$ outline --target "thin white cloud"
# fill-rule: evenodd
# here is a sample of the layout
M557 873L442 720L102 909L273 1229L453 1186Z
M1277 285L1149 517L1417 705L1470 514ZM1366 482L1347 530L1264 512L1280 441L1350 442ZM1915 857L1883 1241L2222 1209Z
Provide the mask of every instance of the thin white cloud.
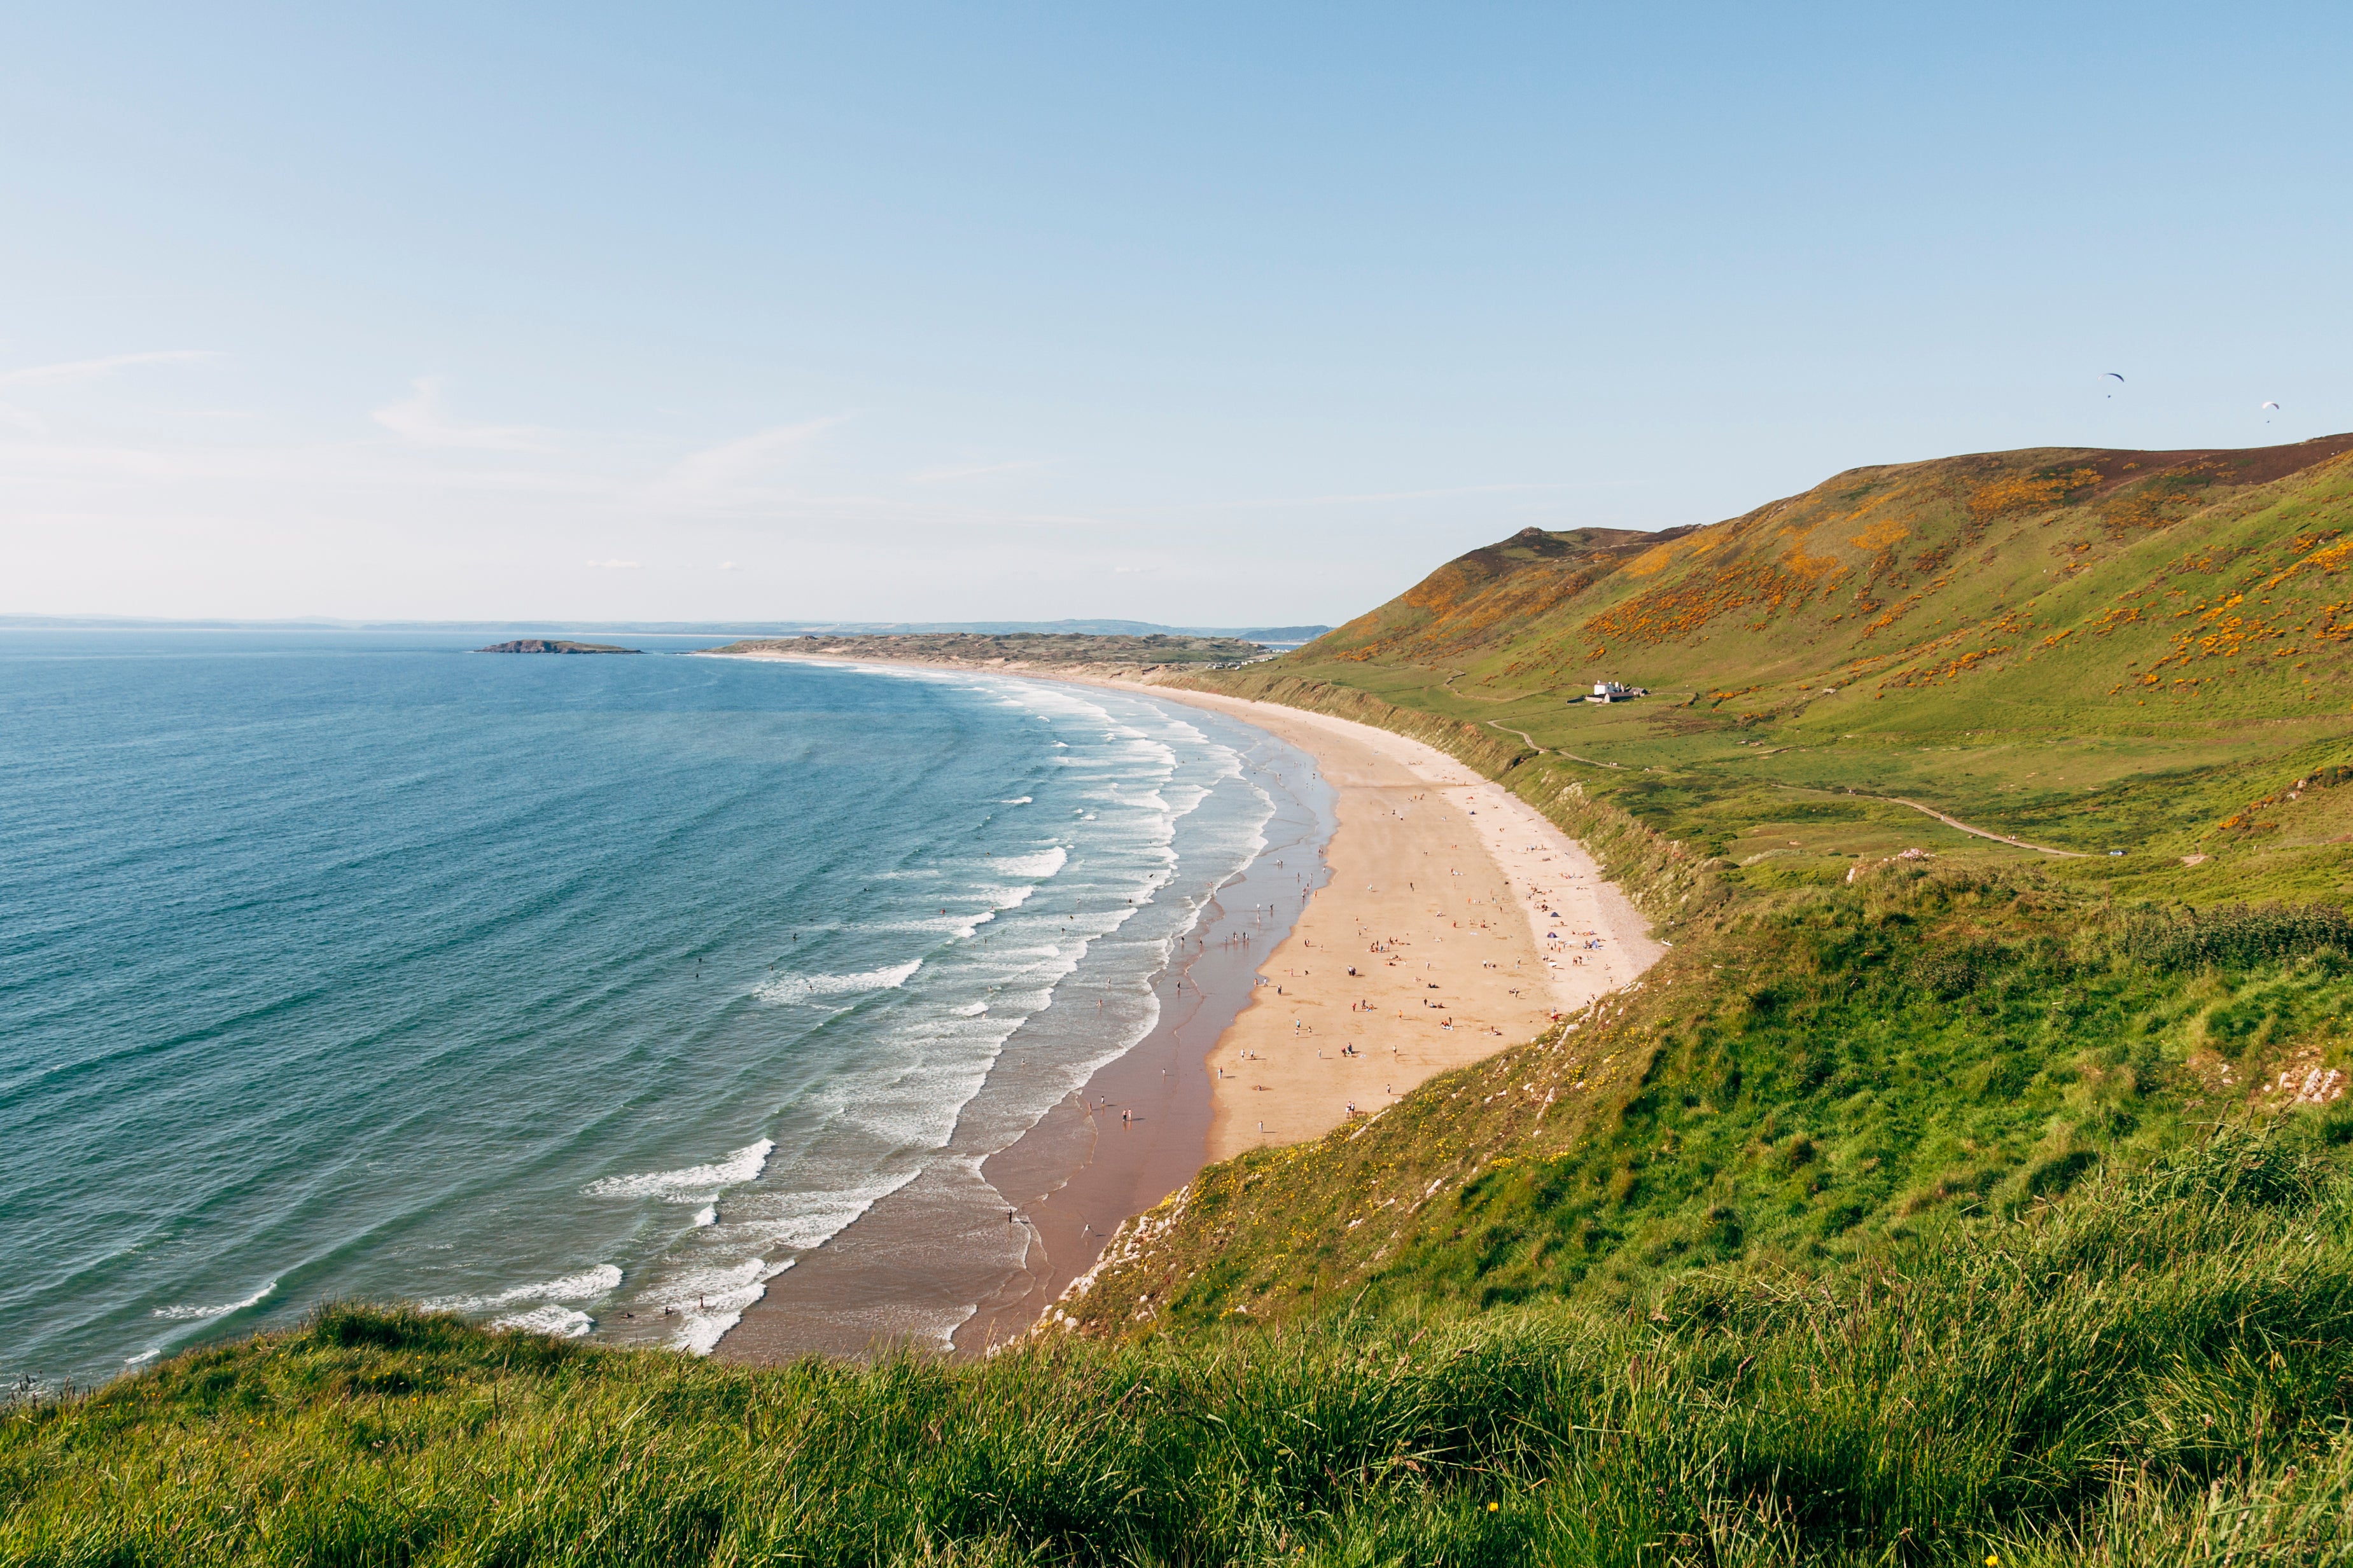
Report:
M913 484L931 484L1038 469L1049 466L1045 459L1029 459L981 465L945 468L923 471L909 476L906 482Z
M723 572L733 572L739 570L738 564L731 560L718 563L718 570Z
M509 465L491 469L440 462L403 446L384 443L186 442L132 443L55 439L44 441L0 440L0 480L123 484L256 483L279 488L303 484L382 493L392 489L612 500L628 487L621 479L550 468L534 470Z
M842 422L846 416L830 416L797 424L776 426L689 455L673 465L656 488L681 496L718 496L739 488L797 452L826 430Z
M22 368L0 374L0 385L19 386L64 384L100 379L121 370L144 365L206 361L227 357L216 351L185 350L136 353Z
M1522 493L1576 489L1600 488L1627 481L1598 481L1588 483L1510 483L1414 490L1342 494L1289 498L1271 498L1206 503L1200 510L1243 510L1309 507L1449 498L1486 494Z
M439 447L522 452L547 450L550 445L549 432L530 427L461 424L449 416L441 401L441 381L428 376L412 382L411 396L373 411L371 417L377 424L413 444Z
M617 559L598 560L592 560L586 561L585 565L590 568L614 570L632 570L640 568L640 562Z

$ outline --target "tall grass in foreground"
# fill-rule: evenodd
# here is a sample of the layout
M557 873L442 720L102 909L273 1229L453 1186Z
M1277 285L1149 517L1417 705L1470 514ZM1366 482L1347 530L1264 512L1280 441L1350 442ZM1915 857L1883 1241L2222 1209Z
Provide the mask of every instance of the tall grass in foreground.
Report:
M0 1561L10 1563L1591 1563L2346 1562L2353 1537L2353 1204L2333 1165L2290 1137L2228 1134L2133 1181L2100 1177L2055 1210L1956 1230L1830 1283L1786 1288L1693 1275L1643 1312L1603 1317L1556 1307L1457 1321L1339 1322L1296 1331L1122 1346L1052 1341L973 1365L903 1356L864 1366L811 1362L765 1373L480 1330L413 1311L328 1308L302 1330L198 1352L88 1395L21 1406L0 1417Z

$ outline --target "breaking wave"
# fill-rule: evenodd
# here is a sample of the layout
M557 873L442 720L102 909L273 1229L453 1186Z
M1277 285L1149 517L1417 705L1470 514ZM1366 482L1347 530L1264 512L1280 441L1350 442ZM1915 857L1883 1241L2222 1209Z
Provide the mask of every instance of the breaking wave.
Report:
M1030 855L997 857L988 863L991 870L1009 876L1041 879L1050 879L1060 871L1067 862L1067 851L1061 845L1052 845Z
M920 968L923 961L920 958L900 964L849 973L785 976L756 987L752 994L758 1000L770 1003L793 1003L817 996L898 988Z
M708 1203L723 1188L751 1182L760 1175L775 1145L772 1140L763 1138L733 1152L724 1161L677 1170L607 1177L588 1184L581 1190L588 1195L624 1197L658 1196L675 1202Z
M543 1302L590 1300L607 1294L618 1287L624 1275L619 1268L610 1264L601 1264L586 1270L545 1281L523 1285L485 1296L436 1298L420 1303L426 1310L467 1312L491 1310L531 1301ZM516 1326L502 1319L498 1326Z
M585 1337L594 1327L594 1319L586 1312L561 1305L547 1304L494 1320L489 1326L500 1330L522 1330L567 1338Z
M174 1305L154 1309L153 1317L176 1321L197 1321L216 1319L258 1305L276 1289L277 1281L273 1279L264 1285L251 1296L237 1301L216 1306Z

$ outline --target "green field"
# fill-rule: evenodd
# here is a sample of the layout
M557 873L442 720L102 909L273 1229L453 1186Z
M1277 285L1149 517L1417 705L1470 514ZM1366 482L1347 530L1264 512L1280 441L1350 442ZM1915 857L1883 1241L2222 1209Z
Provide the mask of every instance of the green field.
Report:
M2353 437L2253 452L1997 454L1854 472L1724 524L1661 535L1534 531L1450 563L1408 595L1282 659L1183 679L1377 722L1444 747L1582 837L1674 946L1639 985L1317 1142L1218 1164L1119 1237L1089 1286L1025 1344L981 1363L906 1356L758 1372L480 1330L395 1308L331 1307L299 1332L200 1351L90 1394L25 1396L0 1419L0 1563L2347 1563L2353 1560ZM1651 692L1626 704L1571 701L1604 676Z

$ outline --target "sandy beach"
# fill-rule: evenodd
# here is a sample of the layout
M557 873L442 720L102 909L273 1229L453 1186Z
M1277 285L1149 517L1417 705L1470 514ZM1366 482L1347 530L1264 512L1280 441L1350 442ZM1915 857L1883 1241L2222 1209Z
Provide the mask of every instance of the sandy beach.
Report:
M1354 1115L1375 1114L1426 1079L1534 1037L1554 1017L1632 981L1663 952L1641 916L1579 846L1516 797L1434 748L1366 725L1291 708L1158 687L1134 689L1230 713L1306 750L1338 793L1337 828L1325 849L1331 883L1300 906L1293 931L1264 955L1251 1001L1208 1054L1212 1110L1206 1159L1213 1163L1248 1149L1314 1138Z

